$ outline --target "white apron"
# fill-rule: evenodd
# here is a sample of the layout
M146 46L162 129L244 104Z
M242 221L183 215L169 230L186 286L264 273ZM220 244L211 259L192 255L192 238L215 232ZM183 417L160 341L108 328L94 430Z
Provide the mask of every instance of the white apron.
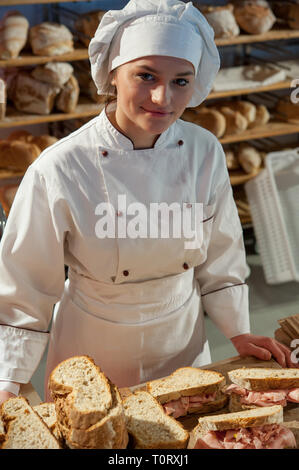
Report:
M130 386L167 375L177 368L184 366L199 366L211 362L209 347L205 337L203 312L201 306L198 283L194 280L194 270L190 269L184 273L167 278L120 285L107 284L87 279L70 272L65 287L63 299L56 305L54 315L49 347L45 384L45 393L50 400L47 386L48 375L59 362L71 356L85 354L90 356L116 385L120 387Z

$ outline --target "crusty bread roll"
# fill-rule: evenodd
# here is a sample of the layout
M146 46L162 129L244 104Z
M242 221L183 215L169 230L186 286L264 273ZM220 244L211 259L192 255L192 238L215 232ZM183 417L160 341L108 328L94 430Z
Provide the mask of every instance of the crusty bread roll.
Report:
M187 121L192 122L208 130L218 137L218 138L222 137L225 131L226 127L226 121L223 115L216 110L204 107L196 109L188 109L183 113L182 118Z
M11 141L16 140L34 144L42 151L59 140L56 137L46 134L35 136L25 130L16 130L18 131L13 131L6 139L6 140Z
M228 38L238 36L240 32L240 29L235 19L233 12L234 9L232 4L228 4L228 5L216 7L214 6L200 6L198 7L205 17L210 25L213 29L215 34L215 38Z
M73 72L73 68L72 65L66 62L49 62L47 64L35 67L31 73L31 76L36 79L46 83L49 83L56 86L61 87L69 80Z
M276 17L268 4L264 2L261 5L259 2L249 1L244 1L242 2L235 2L234 14L237 22L240 27L245 31L250 34L262 34L270 30L273 26L276 21Z
M47 83L45 83L35 79L25 72L21 72L16 79L13 98L12 99L15 106L18 110L30 113L42 114L50 114L53 108L55 98L59 92L60 88Z
M57 97L55 103L56 108L63 112L70 113L74 111L78 103L79 96L80 90L78 82L74 75L71 76L67 83L63 86L61 91Z
M25 171L30 164L39 156L41 152L38 146L33 143L26 142L14 140L15 141L2 140L0 143L0 168L3 169L14 172L20 172Z
M259 126L264 125L268 123L270 119L270 114L266 106L261 104L257 105L256 106L256 116L254 121L249 123L248 128L253 128Z
M16 184L14 185L7 185L0 187L0 202L4 211L6 217L8 217L11 207L17 191L18 189L18 185ZM1 435L1 428L0 430L0 437ZM1 422L0 424L0 429L1 427ZM0 443L1 441L1 436L0 438Z
M224 106L220 107L219 111L223 114L226 120L226 129L224 134L225 136L230 135L232 135L240 133L247 129L248 125L248 122L246 118L238 111L236 111L228 107Z
M16 58L25 45L27 40L29 28L29 22L22 14L17 11L8 11L0 21L0 59Z
M4 119L6 114L6 105L7 97L6 88L6 84L4 80L0 78L0 120Z
M71 52L74 50L73 41L73 36L70 30L64 25L52 22L42 22L44 23L31 27L29 31L29 39L32 50L35 55L40 55L50 56L59 55Z
M262 164L262 160L260 155L258 151L252 146L247 144L248 143L243 143L239 145L237 152L237 157L240 164L244 171L249 174L255 172L260 168Z
M87 48L91 39L94 35L101 20L101 19L106 12L101 10L95 10L81 15L75 23L75 28L78 34L80 40Z
M226 149L224 150L225 154L227 167L229 170L235 170L240 168L240 165L237 157L235 153L232 149Z

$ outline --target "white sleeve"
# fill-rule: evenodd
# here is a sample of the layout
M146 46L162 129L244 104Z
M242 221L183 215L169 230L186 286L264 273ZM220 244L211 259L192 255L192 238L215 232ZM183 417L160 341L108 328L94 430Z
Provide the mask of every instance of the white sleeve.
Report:
M13 382L8 382L0 380L0 391L5 391L10 392L16 395L16 397L19 393L20 387L20 385Z
M39 363L46 346L49 334L47 330L51 319L54 304L60 299L63 291L65 278L64 263L64 241L67 228L60 206L59 197L56 202L54 194L50 195L44 179L32 165L27 171L20 185L14 200L0 244L0 380L11 382L28 383Z
M218 190L216 194L216 199L210 239L207 251L206 261L202 265L195 267L195 276L199 283L204 310L225 336L229 338L250 332L248 290L245 280L249 273L249 269L247 264L243 238L243 233L239 217L233 196L228 176L225 181Z

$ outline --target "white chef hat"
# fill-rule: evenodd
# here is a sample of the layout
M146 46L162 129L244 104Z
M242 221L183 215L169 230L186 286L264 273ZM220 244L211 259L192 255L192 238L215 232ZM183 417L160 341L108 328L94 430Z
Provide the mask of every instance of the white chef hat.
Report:
M111 10L105 13L89 46L89 56L91 64L91 73L99 94L112 94L109 79L109 72L118 66L138 58L153 55L161 55L181 58L187 60L193 64L195 69L195 88L192 98L187 107L194 107L202 103L209 93L220 66L220 60L218 51L214 41L214 31L199 10L193 6L192 2L185 3L178 0L130 0L122 10Z

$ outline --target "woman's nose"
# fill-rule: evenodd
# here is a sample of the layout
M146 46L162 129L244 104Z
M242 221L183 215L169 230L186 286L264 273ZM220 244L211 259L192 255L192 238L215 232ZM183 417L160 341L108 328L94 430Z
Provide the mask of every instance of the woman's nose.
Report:
M170 103L171 97L171 92L168 86L166 85L159 85L152 89L151 97L153 102L157 104L165 106L166 105Z

